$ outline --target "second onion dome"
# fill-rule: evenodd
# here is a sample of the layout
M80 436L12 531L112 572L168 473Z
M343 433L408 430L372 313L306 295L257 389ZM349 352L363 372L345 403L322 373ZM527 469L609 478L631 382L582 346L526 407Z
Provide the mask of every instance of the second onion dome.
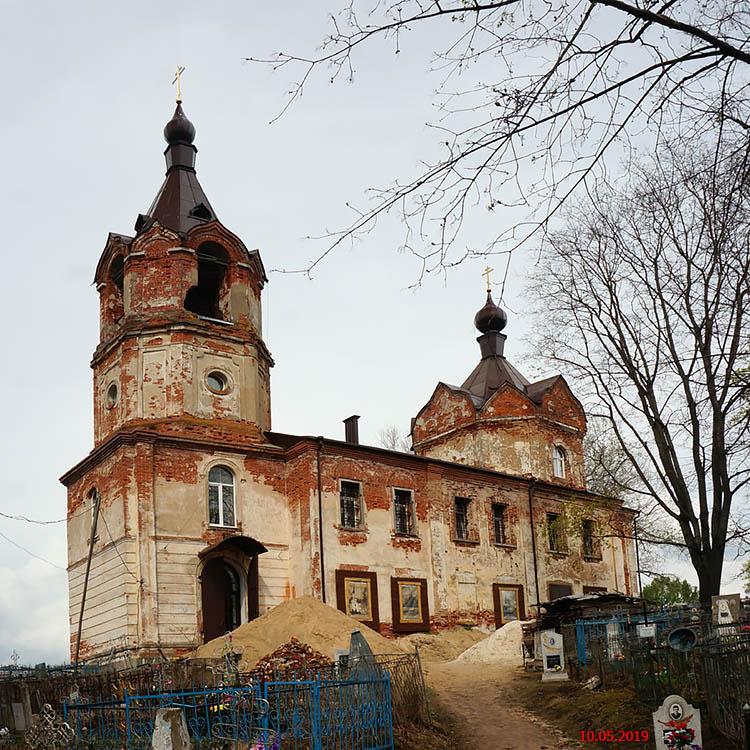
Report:
M499 332L503 330L507 323L507 316L504 310L494 303L488 290L486 304L476 314L474 320L475 327L482 333L495 332Z

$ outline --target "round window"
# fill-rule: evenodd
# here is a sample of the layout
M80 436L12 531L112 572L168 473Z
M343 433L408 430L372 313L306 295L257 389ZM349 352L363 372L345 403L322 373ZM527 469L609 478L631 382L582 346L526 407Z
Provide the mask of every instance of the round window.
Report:
M207 386L212 392L220 394L226 393L228 390L228 379L226 375L219 371L214 370L208 373L206 377L206 382Z
M108 387L106 391L105 398L105 405L107 409L112 409L116 404L118 400L118 389L117 384L113 382Z

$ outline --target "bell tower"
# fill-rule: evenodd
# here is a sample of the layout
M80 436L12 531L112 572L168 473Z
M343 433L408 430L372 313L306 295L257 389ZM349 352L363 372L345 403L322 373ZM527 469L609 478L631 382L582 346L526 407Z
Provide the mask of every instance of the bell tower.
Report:
M227 575L235 582L231 611L237 624L258 613L258 556L267 549L252 536L274 534L262 524L264 513L285 528L259 499L262 493L250 488L243 473L245 456L271 449L264 434L271 427L269 372L274 363L261 335L261 292L267 280L258 250L250 250L221 223L196 177L195 128L185 115L179 99L173 116L164 129L167 176L147 212L138 216L132 236L110 233L96 269L95 282L100 301L100 338L92 359L94 407L94 449L60 479L68 490L68 572L72 657L91 658L118 652L157 653L161 649L184 654L216 628L224 627L224 606L201 607L201 600L218 591L226 598Z
M138 216L133 237L110 233L96 270L95 283L100 296L100 342L93 356L95 444L101 444L119 430L147 429L174 434L231 434L250 442L263 441L263 431L270 429L269 368L274 364L261 336L261 290L267 280L258 250L251 251L219 221L195 174L195 129L178 102L174 115L165 128L167 177L147 212Z

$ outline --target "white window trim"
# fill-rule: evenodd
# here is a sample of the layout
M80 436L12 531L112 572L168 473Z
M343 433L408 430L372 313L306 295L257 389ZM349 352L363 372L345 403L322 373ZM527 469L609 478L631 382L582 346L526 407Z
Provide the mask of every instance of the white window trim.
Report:
M392 514L394 525L393 524L394 535L410 537L418 537L417 529L415 503L415 491L413 488L397 487L392 487L392 494L393 514ZM396 492L398 491L409 492L411 497L410 506L411 527L412 527L411 533L407 534L396 530L396 515L395 511L396 507Z
M363 484L361 480L350 479L345 477L338 478L338 512L339 526L344 529L364 531L366 526L365 521L365 510L363 492ZM342 524L341 509L341 495L343 482L345 482L358 485L359 490L358 494L359 510L359 526L354 527L350 526L345 526Z
M236 473L229 467L221 463L216 463L209 468L207 475L206 498L209 522L209 526L216 528L225 528L234 529L238 528L237 523L237 488ZM224 524L223 489L219 490L219 523L212 523L210 517L210 487L212 484L221 488L232 486L232 497L234 516L234 525ZM210 473L212 469L217 467L225 469L231 473L233 478L232 485L218 482L212 482L210 479Z
M566 478L566 470L567 452L565 448L559 445L555 445L553 452L553 476L557 478Z

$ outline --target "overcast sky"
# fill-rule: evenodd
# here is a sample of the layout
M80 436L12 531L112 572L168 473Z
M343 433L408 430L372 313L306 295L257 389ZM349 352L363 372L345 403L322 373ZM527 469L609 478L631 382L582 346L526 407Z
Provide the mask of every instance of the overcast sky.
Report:
M376 443L380 429L394 424L404 432L439 380L460 384L479 360L472 315L484 302L482 261L471 261L408 290L420 273L414 257L397 251L402 234L396 220L385 220L353 247L340 248L318 267L312 279L273 271L302 268L326 246L304 238L347 225L353 215L346 202L367 206L366 189L417 175L420 160L433 154L438 136L425 123L435 120L430 54L442 32L440 26L412 34L397 56L390 45L366 47L357 58L355 83L330 85L323 75L279 122L268 124L282 107L294 74L242 62L243 56L263 57L278 49L310 54L330 29L327 10L339 9L341 2L132 2L114 4L44 1L7 7L0 39L3 165L0 175L4 245L0 286L5 362L0 371L3 421L1 458L5 486L0 511L47 521L65 518L66 495L57 478L91 451L93 443L90 358L98 340L98 301L91 280L109 231L131 234L136 216L148 208L164 177L162 129L174 110L173 68L186 65L182 86L185 112L197 127L197 175L221 221L251 248L259 248L270 278L264 298L264 337L276 361L271 380L272 420L275 431L343 438L342 418L358 413L362 442ZM65 524L39 526L0 517L0 663L7 663L14 648L25 663L68 659ZM523 254L516 256L505 300L509 312L507 356L518 364L529 353L524 344ZM489 231L513 218L496 212L474 222L465 239L467 247L482 247ZM728 564L725 584L734 591L737 565ZM677 561L673 572L695 579L689 566ZM521 365L530 377L542 374Z

